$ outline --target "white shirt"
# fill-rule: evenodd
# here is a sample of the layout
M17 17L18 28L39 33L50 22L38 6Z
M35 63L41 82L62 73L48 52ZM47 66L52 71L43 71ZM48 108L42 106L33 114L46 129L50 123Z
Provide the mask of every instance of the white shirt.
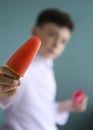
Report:
M42 57L38 56L37 56L31 64L23 78L21 78L21 84L18 89L18 91L16 95L10 98L4 99L0 99L0 105L3 109L4 107L4 111L6 118L6 123L4 127L4 130L57 130L56 124L64 125L67 121L69 113L67 112L60 114L57 111L57 106L59 106L55 103L56 89L56 84L53 69L53 62L49 60L43 59Z

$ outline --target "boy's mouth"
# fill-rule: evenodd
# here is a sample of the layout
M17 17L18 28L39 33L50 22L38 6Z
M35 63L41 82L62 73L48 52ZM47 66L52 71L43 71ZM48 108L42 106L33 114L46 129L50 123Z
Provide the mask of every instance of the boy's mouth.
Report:
M49 52L51 54L55 54L55 50L53 49L49 49L48 53Z

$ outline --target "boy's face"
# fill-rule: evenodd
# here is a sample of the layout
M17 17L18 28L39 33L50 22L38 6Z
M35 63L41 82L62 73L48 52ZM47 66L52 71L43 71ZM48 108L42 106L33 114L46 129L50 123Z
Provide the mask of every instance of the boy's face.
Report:
M46 58L53 59L57 57L61 54L62 54L65 48L67 43L71 36L71 33L69 29L65 27L60 27L55 24L51 23L47 23L49 24L46 24L41 27L35 27L33 30L33 35L34 35L38 36L41 40L41 44L42 43L40 48L39 50L39 54L44 57Z

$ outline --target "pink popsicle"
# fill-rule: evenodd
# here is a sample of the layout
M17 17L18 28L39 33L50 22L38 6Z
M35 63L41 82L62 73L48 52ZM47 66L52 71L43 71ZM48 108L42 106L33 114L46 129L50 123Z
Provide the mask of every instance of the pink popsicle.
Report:
M82 90L78 90L76 91L72 94L72 98L76 104L80 103L83 99L85 94L84 95L84 91Z

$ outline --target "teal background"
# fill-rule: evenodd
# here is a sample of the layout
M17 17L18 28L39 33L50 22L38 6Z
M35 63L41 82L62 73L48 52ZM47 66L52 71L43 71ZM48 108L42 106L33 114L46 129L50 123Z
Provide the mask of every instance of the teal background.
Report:
M64 126L58 128L61 130L93 130L93 0L0 0L0 65L3 65L9 56L25 41L29 38L31 34L30 33L36 19L37 13L46 8L53 7L55 7L63 10L69 13L72 17L75 23L76 27L71 40L67 46L66 50L62 56L55 61L55 72L58 85L57 98L57 100L66 99L70 98L73 91L77 90L78 89L83 89L85 92L89 97L88 110L84 113L71 113L68 123ZM1 127L5 120L2 109L1 111L0 109L0 127Z

